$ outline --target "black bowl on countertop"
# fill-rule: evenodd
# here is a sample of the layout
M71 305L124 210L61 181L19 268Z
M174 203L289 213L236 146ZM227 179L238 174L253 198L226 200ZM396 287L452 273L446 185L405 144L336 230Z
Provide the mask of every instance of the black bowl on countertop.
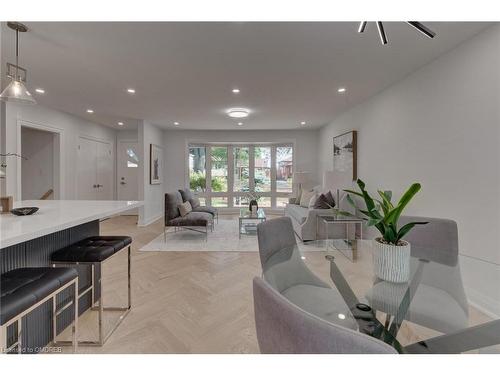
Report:
M39 208L37 207L19 207L21 208L16 208L11 210L10 212L15 215L20 216L32 215L33 214L39 210Z

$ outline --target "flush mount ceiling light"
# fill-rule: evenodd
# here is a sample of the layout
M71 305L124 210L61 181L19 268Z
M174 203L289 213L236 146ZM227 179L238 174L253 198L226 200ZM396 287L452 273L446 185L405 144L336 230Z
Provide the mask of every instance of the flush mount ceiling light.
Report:
M94 113L94 110L90 109L87 109L86 112L92 114L90 113Z
M242 122L238 122L238 126L242 126L244 124Z
M233 90L232 88L232 92L236 94L240 93L240 90L238 88L234 88Z
M119 127L120 126L123 126L124 124L124 123L120 121L121 122L118 122Z
M7 75L11 80L8 86L4 89L0 95L0 100L7 102L13 102L21 104L36 104L36 102L28 90L25 85L27 74L27 70L19 66L19 32L23 33L28 31L27 27L21 23L15 22L7 22L8 27L16 32L16 47L15 51L16 61L15 65L7 63Z
M337 89L338 93L342 93L346 92L346 88L345 87L341 87Z
M421 33L425 36L432 39L436 36L436 33L431 30L421 23L416 21L407 21L406 23ZM385 46L388 42L383 23L377 20L376 24L381 42ZM358 33L364 33L367 25L367 21L361 21L358 28Z
M306 125L306 123L307 122L303 121L299 124L304 125Z
M43 94L45 93L45 90L41 88L37 88L34 90L38 93Z
M250 112L248 109L244 108L231 108L226 111L227 115L232 118L245 118L249 116Z
M174 124L173 122L174 126L178 126L181 124L178 122L174 122Z
M135 92L135 89L131 88L129 88L128 87L127 92L131 94L135 94L136 90Z

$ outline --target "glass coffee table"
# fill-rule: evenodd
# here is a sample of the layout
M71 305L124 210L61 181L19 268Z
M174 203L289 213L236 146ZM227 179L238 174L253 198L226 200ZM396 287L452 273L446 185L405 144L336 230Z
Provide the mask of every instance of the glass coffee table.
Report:
M240 239L242 234L249 235L257 235L257 225L261 222L266 221L266 215L263 209L259 208L255 214L245 208L240 209L239 222L239 237Z

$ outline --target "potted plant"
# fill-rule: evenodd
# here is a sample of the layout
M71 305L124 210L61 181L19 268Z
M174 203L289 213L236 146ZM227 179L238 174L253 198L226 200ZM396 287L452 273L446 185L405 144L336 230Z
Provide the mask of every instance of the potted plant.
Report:
M258 209L258 200L260 200L261 196L257 194L252 192L247 193L247 195L249 199L249 211L253 213L255 212L256 213ZM255 207L254 209L252 208Z
M392 192L377 190L380 199L372 198L365 188L365 183L358 178L357 183L360 191L344 190L347 194L346 199L350 205L351 205L364 216L368 226L373 226L380 232L381 236L373 239L373 251L374 269L376 276L384 280L397 283L408 282L410 275L410 243L402 239L414 226L427 224L427 222L412 222L404 225L398 228L398 222L403 211L410 201L421 188L419 183L412 184L399 200L397 204L392 203ZM363 199L366 206L364 209L359 208L351 194L359 197ZM336 210L336 213L349 216L353 216L350 212Z

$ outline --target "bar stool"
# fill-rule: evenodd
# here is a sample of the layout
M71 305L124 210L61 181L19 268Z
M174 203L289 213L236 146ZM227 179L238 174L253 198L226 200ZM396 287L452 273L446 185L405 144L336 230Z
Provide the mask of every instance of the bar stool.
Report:
M1 275L0 282L1 289L0 300L0 353L10 353L17 345L17 352L22 354L22 318L41 305L52 299L53 309L52 313L53 327L53 341L56 342L57 328L57 317L70 306L74 306L74 317L72 327L72 343L75 353L77 349L78 301L78 274L74 268L59 268L41 267L39 268L20 268L9 271ZM56 299L58 294L72 285L74 289L73 299L58 309ZM17 322L17 339L12 345L8 346L7 328Z
M53 267L65 266L89 265L91 273L91 285L78 293L78 299L88 293L91 293L91 308L94 309L95 289L94 279L96 266L101 265L112 258L122 250L128 247L128 260L127 264L128 272L128 305L124 307L104 307L103 300L102 266L100 276L97 281L100 292L98 309L98 319L99 337L97 341L79 341L78 344L84 346L102 346L121 323L125 317L130 312L131 306L131 246L132 241L131 237L125 236L92 236L53 253L51 259ZM103 311L123 311L117 322L108 333L104 336L103 317ZM59 341L58 344L63 345L69 344L69 341Z

